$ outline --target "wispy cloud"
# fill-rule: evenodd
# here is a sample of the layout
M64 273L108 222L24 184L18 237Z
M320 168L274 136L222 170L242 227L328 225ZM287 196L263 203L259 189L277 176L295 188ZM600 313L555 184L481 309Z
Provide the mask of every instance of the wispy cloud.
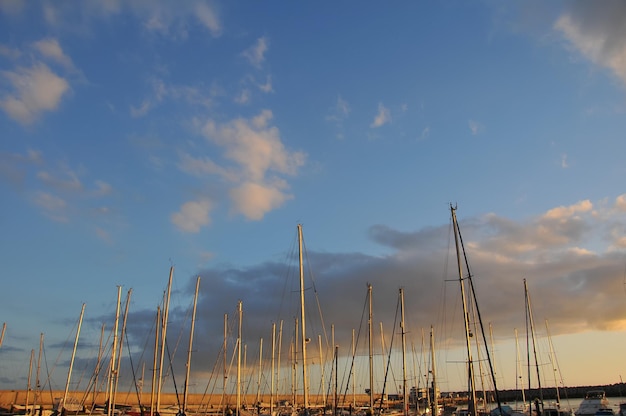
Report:
M430 128L431 127L427 126L422 131L418 139L419 140L426 140L430 135Z
M391 122L391 114L389 109L385 107L382 103L378 103L378 112L370 126L372 128L377 128L382 126L390 122Z
M329 113L326 117L326 120L330 121L334 121L339 123L346 119L350 115L351 109L349 103L339 94L335 103L330 109Z
M62 49L57 39L51 38L47 38L36 42L33 44L34 50L35 49L45 57L49 58L56 62L60 64L64 67L69 70L74 70L74 65L70 57L65 54Z
M484 128L482 124L474 120L469 120L468 122L468 126L470 130L470 133L474 136L478 135Z
M260 68L265 60L265 55L269 48L269 41L266 37L262 37L257 39L256 43L244 51L242 52L242 56L248 60L254 67Z
M0 56L3 56L12 60L15 60L21 57L22 53L19 49L13 48L3 44L0 44Z
M79 192L83 190L83 185L78 177L78 174L63 163L56 175L54 175L47 171L40 171L37 175L38 179L42 181L42 183L48 187L58 191L64 191Z
M300 167L305 163L306 155L301 152L293 152L286 149L281 139L278 128L271 125L272 111L265 110L251 119L239 118L220 124L211 119L202 125L202 133L211 144L217 146L223 152L219 161L212 158L190 155L184 152L180 154L179 168L198 177L216 176L224 180L228 187L233 211L251 220L259 220L267 213L281 206L293 196L289 194L289 186L284 177L296 175Z
M582 1L566 3L567 11L560 16L554 24L554 28L561 33L568 42L572 45L585 57L595 64L610 69L626 86L626 27L623 22L626 14L626 3L618 0L600 2L586 2Z
M102 0L74 3L56 2L34 3L40 8L46 23L56 29L66 29L71 26L73 30L89 31L94 20L101 20L125 13L129 14L141 22L145 30L176 39L187 39L189 31L197 27L210 33L212 37L218 37L222 34L223 28L217 9L207 2L198 0L192 0L183 2L151 1L136 1L130 2ZM15 8L13 15L19 15L23 7ZM8 1L4 1L0 4L7 5Z
M160 78L149 78L149 85L151 89L150 94L137 106L130 106L130 115L135 118L143 117L156 107L170 99L170 100L184 103L188 105L208 108L213 106L212 93L201 88L185 85L170 85Z
M272 80L272 78L269 74L266 78L266 82L262 84L258 84L259 89L263 92L266 93L274 92L273 91Z
M67 204L65 200L57 196L46 192L40 191L35 194L33 200L34 204L41 208L46 216L57 222L68 222L68 218L66 212Z
M0 99L0 107L12 118L22 124L32 124L44 111L55 111L59 106L62 98L69 90L69 84L65 79L52 72L48 66L42 63L38 63L31 67L20 67L12 71L3 71L2 75L9 81L12 91L3 93Z
M43 163L42 157L40 152L32 149L28 149L25 154L17 153L0 153L0 179L1 179L14 186L21 186L25 178L30 167L40 165Z

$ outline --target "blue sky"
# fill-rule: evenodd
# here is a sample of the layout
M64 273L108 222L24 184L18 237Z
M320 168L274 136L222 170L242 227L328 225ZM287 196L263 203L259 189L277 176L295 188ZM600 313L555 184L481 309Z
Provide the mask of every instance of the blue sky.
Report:
M70 335L82 303L86 303L83 360L92 355L103 321L111 328L118 284L132 291L130 332L137 347L143 342L165 288L170 267L174 265L177 308L171 319L183 326L197 274L201 276L198 359L210 362L217 354L224 313L233 314L238 300L243 301L251 344L277 320L284 274L297 224L301 222L326 319L337 327L340 341L358 324L367 281L374 285L377 315L391 327L398 289L404 286L413 335L443 319L441 294L453 291L445 282L449 257L449 203L455 203L486 317L494 325L505 387L514 388L513 330L524 326L522 278L527 278L540 321L548 318L568 385L616 383L626 368L621 350L626 342L626 191L623 186L626 121L626 8L622 2L407 2L391 6L377 2L166 2L156 1L28 2L1 0L0 5L0 167L3 287L0 318L8 326L0 351L0 388L14 388L25 384L30 350L39 346L39 333L45 333L47 346L53 350ZM593 347L604 359L585 368L579 361ZM55 386L63 388L63 371L57 370Z

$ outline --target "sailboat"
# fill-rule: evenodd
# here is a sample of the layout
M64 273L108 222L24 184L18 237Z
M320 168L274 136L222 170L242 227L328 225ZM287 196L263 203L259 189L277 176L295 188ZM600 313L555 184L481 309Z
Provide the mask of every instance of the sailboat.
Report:
M462 410L457 413L469 416L478 416L475 374L474 364L471 345L471 339L473 335L471 328L470 315L468 305L468 294L471 295L470 299L478 320L478 325L481 331L483 342L487 345L487 340L478 306L471 273L468 260L465 251L456 215L456 207L450 205L452 224L454 234L458 272L458 277L461 293L465 331L465 341L467 357L467 383L468 405L467 410ZM500 415L505 415L499 397L495 375L489 349L486 349L486 358L489 365L491 380L498 409L493 409Z
M534 321L530 297L528 290L526 279L523 279L524 287L526 311L527 331L527 339L528 373L529 391L530 389L530 367L530 345L532 342L532 347L536 372L539 397L534 399L534 403L529 403L531 409L533 409L536 415L549 416L572 416L572 410L561 409L559 395L557 386L557 400L554 406L545 406L543 398L543 390L541 384L541 380L537 355ZM550 358L553 362L553 357ZM553 352L551 347L551 354Z

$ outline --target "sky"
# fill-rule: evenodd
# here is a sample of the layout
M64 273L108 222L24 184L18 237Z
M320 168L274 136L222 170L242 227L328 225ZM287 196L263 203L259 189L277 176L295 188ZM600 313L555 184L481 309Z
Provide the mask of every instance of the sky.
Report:
M26 388L31 349L37 353L43 333L47 368L53 388L63 390L80 311L86 306L76 359L84 374L96 357L103 323L110 338L120 286L123 304L131 288L126 338L135 369L148 359L157 307L162 302L170 270L174 269L168 332L177 346L173 365L179 384L183 377L196 277L200 276L191 376L194 393L204 391L220 354L226 313L229 331L236 331L238 302L242 301L242 327L250 364L255 356L270 354L272 324L284 323L284 343L293 334L299 294L296 245L297 224L302 224L306 251L307 305L322 311L324 325L309 325L313 347L324 328L347 355L353 330L359 333L359 351L366 351L362 316L370 282L378 346L382 325L388 349L394 337L399 289L403 288L409 351L423 352L433 325L443 390L463 389L463 329L458 310L459 287L450 222L450 205L455 206L483 320L490 328L498 384L514 389L517 377L515 328L525 357L526 331L523 280L527 281L538 339L552 342L562 378L551 382L574 386L618 383L626 373L626 163L626 4L622 2L455 1L384 3L380 2L110 1L71 2L0 0L0 249L3 271L0 322L7 325L0 350L0 389Z

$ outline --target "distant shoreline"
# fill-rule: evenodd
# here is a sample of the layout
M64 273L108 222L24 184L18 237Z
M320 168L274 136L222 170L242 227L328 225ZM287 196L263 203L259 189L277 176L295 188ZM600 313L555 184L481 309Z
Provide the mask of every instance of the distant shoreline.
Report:
M589 390L604 390L608 397L626 397L626 383L617 383L609 385L568 387L559 389L559 394L562 400L577 398L583 398ZM221 394L206 395L202 394L188 394L188 405L193 407L201 405L210 407L220 406L223 400L229 405L233 404L235 396L232 394L226 395L224 400ZM26 390L0 390L0 407L13 404L26 404ZM90 403L103 404L106 399L106 393L98 393L94 399L92 393L81 392L70 392L68 396ZM64 391L45 391L40 394L37 404L47 407L52 406L54 399L64 396ZM498 394L501 402L521 401L521 390L512 390L499 390ZM117 392L117 402L121 405L138 405L137 393ZM162 393L161 398L161 406L167 406L177 405L182 399L182 393ZM541 389L544 400L552 400L556 398L556 389L552 387L546 387ZM257 394L242 395L241 402L250 406L257 402ZM538 388L523 391L527 400L535 398L539 396ZM369 396L365 394L355 394L356 403L369 403ZM141 404L150 405L150 392L144 392L141 396ZM442 395L458 398L463 396L462 392L442 393ZM279 395L276 401L284 400L291 401L291 394ZM311 394L310 403L322 402L321 397ZM343 394L340 400L352 401L352 394L348 393L344 398ZM269 395L260 395L260 400L265 403L269 401ZM29 394L29 404L32 404L35 398L33 390ZM495 396L493 392L487 392L489 399L495 401ZM482 392L477 392L478 397L482 397ZM333 401L327 397L327 401Z

